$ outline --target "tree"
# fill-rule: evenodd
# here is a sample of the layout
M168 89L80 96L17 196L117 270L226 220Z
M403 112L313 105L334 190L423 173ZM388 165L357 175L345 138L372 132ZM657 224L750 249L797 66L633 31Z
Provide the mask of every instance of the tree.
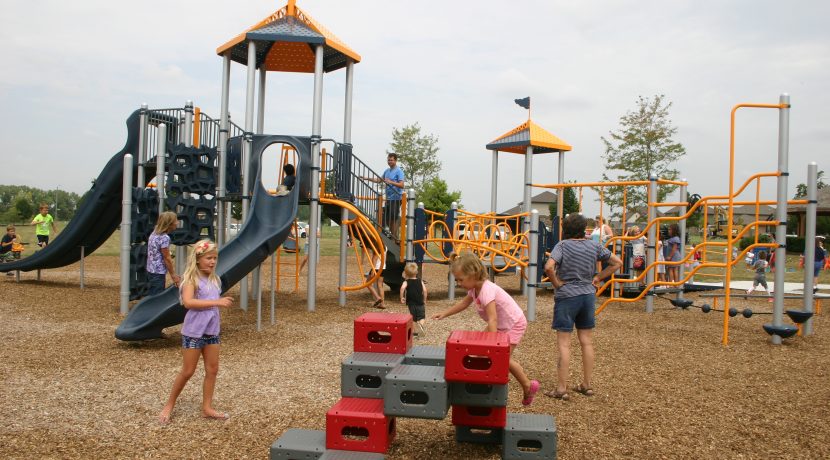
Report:
M603 173L603 180L636 181L646 180L653 174L662 179L677 180L679 173L672 165L685 154L685 148L671 137L678 131L669 118L669 110L672 104L666 100L664 95L657 95L652 99L639 96L636 110L628 112L620 118L620 130L609 132L609 138L601 137L605 147L603 158L606 164L606 171L615 177L611 179L608 174ZM630 208L638 208L646 206L647 190L645 186L626 187L627 192L625 197L626 205ZM623 186L604 188L604 201L613 210L623 208ZM657 192L657 201L663 201L667 195L678 187L673 185L660 185Z
M793 199L804 199L807 195L807 185L803 183L799 183L796 187L796 193ZM817 189L822 189L828 185L823 181L824 171L822 170L817 172Z
M816 230L817 234L825 234L830 232L830 217L824 216L816 216ZM799 223L797 215L789 215L787 223L787 233L796 233ZM799 183L796 187L796 193L793 199L804 199L807 195L807 185L803 183ZM822 170L817 172L817 189L823 189L829 185L823 181L824 171Z
M414 188L418 195L422 194L424 185L432 179L437 177L441 167L441 163L437 156L439 149L437 145L438 138L430 134L422 136L420 127L417 122L412 125L406 126L400 129L394 127L390 147L399 157L399 163L405 174L405 188Z
M563 215L566 216L570 214L579 212L579 202L577 198L576 192L574 187L568 187L560 189L560 193L563 193ZM549 208L551 222L557 214L557 203L550 203ZM570 181L573 183L576 181Z
M461 207L461 191L448 192L448 187L445 181L437 177L434 177L423 185L421 194L416 195L416 201L424 203L425 209L431 210L439 212L444 212L450 209L453 202L457 202L459 207Z
M14 207L21 219L25 219L32 218L35 212L35 208L32 201L31 193L20 191L15 198L14 203Z

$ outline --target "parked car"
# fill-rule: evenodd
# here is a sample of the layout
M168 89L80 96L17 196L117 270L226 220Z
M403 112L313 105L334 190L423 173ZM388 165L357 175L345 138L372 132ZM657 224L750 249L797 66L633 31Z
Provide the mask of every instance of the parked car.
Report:
M238 233L241 227L241 224L235 223L230 223L229 226L228 234L229 238L233 238L233 237L237 236Z
M298 229L301 238L307 238L307 231L309 226L308 223L298 221L297 224Z

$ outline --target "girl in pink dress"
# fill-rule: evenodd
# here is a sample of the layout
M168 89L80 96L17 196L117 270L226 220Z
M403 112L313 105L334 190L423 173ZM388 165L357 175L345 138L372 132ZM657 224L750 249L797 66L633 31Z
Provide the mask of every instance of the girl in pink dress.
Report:
M511 356L509 363L510 372L522 386L523 392L522 405L530 405L540 387L538 380L530 380L519 363L512 356L512 352L519 343L527 327L527 321L522 310L511 296L500 287L488 279L486 269L478 258L470 252L465 252L459 255L451 254L451 269L461 287L467 290L467 296L451 307L433 316L432 319L438 320L451 316L464 310L474 303L479 316L487 323L485 331L506 333L509 337Z
M159 423L164 424L169 423L177 398L195 371L200 357L204 358L205 376L203 387L202 416L206 418L224 420L230 418L227 413L218 412L211 406L218 371L220 342L219 338L220 326L219 307L231 308L233 299L229 297L221 297L221 281L215 272L218 256L217 246L209 240L202 240L195 244L190 254L180 286L181 303L187 309L182 328L183 364L182 369L175 379L171 393L159 416Z

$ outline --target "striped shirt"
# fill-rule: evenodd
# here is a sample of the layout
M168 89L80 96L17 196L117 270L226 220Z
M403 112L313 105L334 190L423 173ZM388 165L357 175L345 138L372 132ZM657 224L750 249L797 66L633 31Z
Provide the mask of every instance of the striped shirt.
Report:
M589 294L595 294L596 290L592 283L592 279L596 273L596 261L606 261L611 257L611 252L597 242L589 239L567 239L559 242L553 249L550 256L556 263L557 275L564 284L555 291L555 300Z

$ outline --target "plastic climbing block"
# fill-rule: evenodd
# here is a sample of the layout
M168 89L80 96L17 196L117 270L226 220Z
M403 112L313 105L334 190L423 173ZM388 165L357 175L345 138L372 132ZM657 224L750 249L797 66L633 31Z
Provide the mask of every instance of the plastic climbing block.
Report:
M503 434L504 430L502 428L484 427L476 427L456 425L455 428L456 438L456 442L462 442L478 444L501 444L503 439Z
M403 364L437 366L444 366L446 349L443 347L422 345L411 347L404 357Z
M400 365L386 375L384 389L384 413L388 415L417 418L436 419L440 420L445 418L449 407L449 394L448 385L444 378L443 368L436 366Z
M452 405L474 406L485 407L493 407L506 406L508 397L508 385L483 384L456 382L450 382L450 401Z
M377 453L359 452L336 450L327 450L318 460L385 460L385 455Z
M384 376L403 361L403 354L355 352L344 359L341 364L341 396L348 397L381 399L384 395Z
M211 198L191 196L187 198L183 196L175 197L168 196L167 203L170 208L176 210L180 227L170 233L171 243L178 245L191 244L205 238L214 239L214 230L213 221L215 213L216 203L216 198Z
M507 334L499 332L465 331L457 330L452 332L446 343L445 379L449 382L481 383L504 384L508 383L508 375L510 354L509 339Z
M384 405L383 399L341 398L326 414L326 449L382 453L387 451L396 434L395 418L387 416L383 413Z
M502 428L506 425L507 414L505 406L499 407L488 407L472 406L452 405L452 421L453 425Z
M404 354L408 352L412 345L413 337L413 320L411 314L379 313L365 313L354 320L354 344L353 351L358 352L370 352Z
M287 430L271 445L270 452L270 460L304 460L319 459L325 451L326 432L318 430L296 429L292 428Z
M206 194L215 195L216 183L216 170L215 166L216 149L204 146L196 147L186 147L182 143L172 147L169 153L168 170L168 179L165 183L168 195L178 196L183 193L194 193L202 195Z
M146 262L147 258L147 246L144 244L133 244L130 250L130 277L129 282L130 296L130 300L135 300L146 296L149 290L149 284L147 280Z
M504 434L502 448L502 458L506 460L539 459L555 459L557 454L557 432L554 417L549 415L525 414L508 414Z

